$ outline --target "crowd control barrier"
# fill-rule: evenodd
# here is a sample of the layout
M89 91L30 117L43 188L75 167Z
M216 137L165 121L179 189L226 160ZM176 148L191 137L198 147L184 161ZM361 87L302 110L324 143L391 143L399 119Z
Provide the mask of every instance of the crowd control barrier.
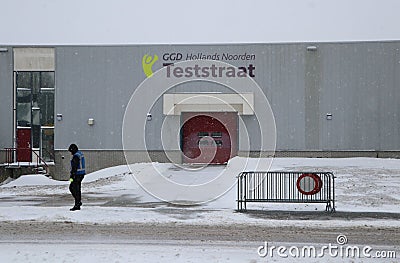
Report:
M237 210L242 212L247 210L247 203L256 202L274 202L297 203L326 203L326 211L335 212L335 197L334 174L330 172L255 172L243 172L238 175L237 190Z

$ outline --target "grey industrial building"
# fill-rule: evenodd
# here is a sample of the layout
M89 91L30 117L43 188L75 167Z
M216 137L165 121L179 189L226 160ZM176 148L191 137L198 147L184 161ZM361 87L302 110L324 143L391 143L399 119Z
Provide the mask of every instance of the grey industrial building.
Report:
M88 172L111 166L125 163L123 148L123 124L125 111L133 93L151 75L142 64L150 62L153 71L173 65L185 60L208 59L229 63L238 68L257 83L269 101L276 124L276 148L274 153L259 146L263 135L258 130L254 110L265 102L250 90L238 95L226 86L211 82L199 81L175 86L154 100L154 104L138 123L146 120L146 148L131 150L132 159L138 162L149 161L169 162L171 156L176 161L186 162L184 155L186 142L181 125L192 118L191 114L200 113L211 119L220 115L230 119L231 127L222 129L231 131L230 143L223 141L222 131L208 132L196 131L196 135L214 138L217 146L222 148L229 144L228 158L237 155L264 156L272 154L276 156L317 157L354 157L361 156L398 158L400 153L400 41L378 42L304 43L191 45L156 45L64 46L0 46L0 161L3 173L9 168L34 161L38 157L49 165L50 174L55 178L62 179L68 178L70 156L66 150L71 142L76 143L85 153ZM167 118L172 118L178 128L166 132L174 146L163 146L161 133L162 125ZM182 101L209 94L225 102L220 105L204 105L200 99L177 106L177 100ZM143 129L139 126L137 130L132 130L132 136L143 140ZM250 142L247 148L241 140L245 126ZM165 107L169 104L175 109L171 112ZM253 110L246 108L247 102ZM140 102L135 107L141 107Z

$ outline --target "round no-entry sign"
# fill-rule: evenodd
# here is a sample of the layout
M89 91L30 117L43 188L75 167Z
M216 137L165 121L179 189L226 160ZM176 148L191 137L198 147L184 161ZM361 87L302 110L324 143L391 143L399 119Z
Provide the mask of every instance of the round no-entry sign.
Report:
M305 173L300 176L297 181L297 188L302 194L307 195L313 195L321 191L322 185L322 181L320 177L316 174L312 173Z

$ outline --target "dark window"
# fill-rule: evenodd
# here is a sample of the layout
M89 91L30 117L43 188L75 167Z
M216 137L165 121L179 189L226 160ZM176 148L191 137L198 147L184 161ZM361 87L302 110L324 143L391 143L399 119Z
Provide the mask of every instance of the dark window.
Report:
M52 128L48 128L46 129L42 129L42 158L46 161L53 161L54 159L54 129Z
M54 90L42 90L39 96L38 104L40 109L40 121L42 126L54 126Z
M17 72L16 77L16 85L17 89L31 89L32 85L32 73L30 72Z
M29 90L18 90L17 93L17 100L16 98L17 106L17 126L30 127L31 121L31 91Z
M207 132L199 132L198 135L198 137L204 137L209 135L209 133Z
M211 135L211 137L216 138L221 138L222 137L222 133L220 132L212 132Z
M35 96L40 93L40 73L38 72L32 72L32 92L33 96ZM36 99L36 97L33 97L33 99Z
M54 72L41 72L41 89L54 89Z

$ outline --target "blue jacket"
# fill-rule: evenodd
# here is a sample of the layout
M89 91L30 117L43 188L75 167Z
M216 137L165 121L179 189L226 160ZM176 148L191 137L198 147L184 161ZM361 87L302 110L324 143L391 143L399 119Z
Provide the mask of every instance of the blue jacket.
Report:
M77 151L73 156L71 160L71 176L78 175L85 175L85 158L82 152L81 151Z

